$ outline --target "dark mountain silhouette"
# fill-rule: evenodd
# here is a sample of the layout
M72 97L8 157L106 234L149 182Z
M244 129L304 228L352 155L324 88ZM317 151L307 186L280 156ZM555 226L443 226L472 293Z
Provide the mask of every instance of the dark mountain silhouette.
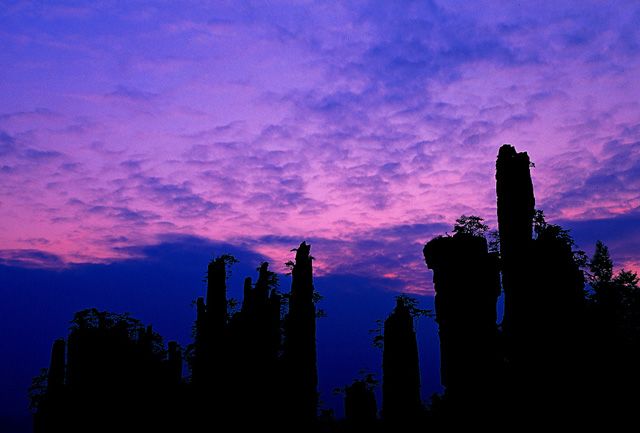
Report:
M430 402L422 402L415 319L432 313L418 308L416 301L407 295L398 295L395 307L380 325L374 342L382 347L382 406L378 410L373 375L367 375L344 387L345 420L335 420L329 411L319 411L316 329L318 295L313 284L313 258L305 241L295 249L295 260L288 263L292 277L290 292L281 293L277 276L265 263L259 264L257 279L245 278L242 302L227 298L227 279L236 260L231 254L217 257L208 265L206 298L197 298L193 339L184 352L175 341L165 346L159 334L128 315L89 309L78 312L73 319L68 338L54 341L49 368L34 380L31 393L35 432L137 431L209 431L225 428L235 431L269 430L284 431L362 432L423 430L446 431L466 425L482 428L523 430L534 425L578 427L604 421L610 426L633 421L640 398L640 291L637 274L622 270L616 273L606 246L599 241L592 259L577 249L568 231L546 221L543 211L536 210L528 155L506 144L499 151L496 167L498 233L489 232L481 217L463 214L455 223L452 233L431 239L422 249L427 267L432 270L435 290L435 317L439 334L442 395L434 395ZM504 318L497 317L497 303L504 293ZM183 357L190 373L183 375Z

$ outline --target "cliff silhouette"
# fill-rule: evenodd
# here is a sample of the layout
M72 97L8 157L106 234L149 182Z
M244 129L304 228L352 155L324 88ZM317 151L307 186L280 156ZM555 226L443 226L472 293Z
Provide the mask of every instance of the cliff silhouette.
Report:
M164 345L161 336L131 316L92 309L80 311L73 318L68 338L54 341L49 368L34 380L31 393L35 432L150 431L212 431L216 429L339 432L442 431L462 427L522 430L534 426L571 427L632 422L640 400L640 292L638 275L627 271L615 272L607 247L599 241L591 259L577 249L568 231L546 221L543 211L536 209L529 156L510 145L501 146L496 163L497 233L490 232L482 217L461 215L450 234L439 235L425 244L423 253L426 265L432 271L435 291L435 313L419 309L415 300L402 294L379 329L375 342L382 348L382 400L379 408L374 390L378 383L370 374L344 387L345 420L337 420L319 409L316 339L317 295L313 280L313 259L306 241L292 250L296 257L288 263L292 277L290 292L281 292L277 275L264 263L260 264L256 281L247 276L239 310L227 296L227 277L236 259L229 255L216 256L207 267L205 296L197 299L192 343L182 349L175 341ZM434 317L438 327L443 394L421 402L418 345L415 323L421 316ZM496 312L499 296L504 295L504 314L501 321Z

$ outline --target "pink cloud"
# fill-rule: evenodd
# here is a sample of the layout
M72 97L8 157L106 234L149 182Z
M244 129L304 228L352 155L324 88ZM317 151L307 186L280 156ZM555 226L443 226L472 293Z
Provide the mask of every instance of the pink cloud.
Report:
M614 8L595 3L514 6L489 2L482 8L431 2L399 4L283 4L275 8L215 4L176 10L121 5L113 10L57 8L54 16L39 8L13 8L0 14L5 30L0 37L10 45L0 56L11 67L0 84L4 97L0 103L0 220L6 229L0 234L0 245L8 250L33 248L26 239L45 238L40 248L69 262L114 260L127 255L122 246L152 242L166 232L197 235L228 242L252 240L255 249L278 262L279 244L259 245L265 235L319 239L341 252L330 257L351 257L364 237L386 228L428 223L448 226L460 214L476 213L495 223L494 160L498 146L507 141L530 153L538 202L552 219L577 221L630 214L638 210L640 88L635 84L640 68L638 32L633 26L634 6ZM418 243L428 240L408 233L380 248L380 255L356 261L352 272L379 272L415 291L428 286L428 274L416 283L409 276L424 271ZM319 273L339 272L345 263L328 258L318 262ZM418 251L405 260L386 260L404 243ZM628 252L638 245L631 240L619 248ZM637 257L625 254L625 263L637 263Z

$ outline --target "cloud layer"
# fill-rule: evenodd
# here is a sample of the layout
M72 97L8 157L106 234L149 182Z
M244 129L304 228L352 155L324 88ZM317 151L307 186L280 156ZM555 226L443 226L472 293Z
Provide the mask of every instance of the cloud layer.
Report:
M420 255L420 244L451 226L457 215L475 213L495 222L494 160L499 145L508 141L529 152L535 164L534 177L538 202L551 219L582 227L623 220L640 213L640 89L636 81L640 71L640 8L635 1L606 6L600 2L524 3L484 2L472 6L457 2L276 2L267 3L199 2L160 6L103 2L85 7L14 2L0 11L0 58L4 65L0 87L0 209L2 258L12 263L23 259L28 265L62 266L66 263L109 262L132 256L131 245L154 244L166 233L188 234L248 246L282 264L289 248L304 238L316 242L318 270L327 273L379 274L388 278L391 289L417 291L431 288ZM625 227L631 234L616 241L614 252L620 264L638 269L638 225ZM587 231L579 238L588 249L596 238Z

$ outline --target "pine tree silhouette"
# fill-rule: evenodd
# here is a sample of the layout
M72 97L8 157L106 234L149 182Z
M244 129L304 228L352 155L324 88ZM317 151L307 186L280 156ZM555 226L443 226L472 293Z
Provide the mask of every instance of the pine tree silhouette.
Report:
M640 386L640 372L638 368L640 361L640 290L638 276L633 272L621 270L616 274L607 246L599 240L589 264L589 275L588 279L591 291L587 306L587 311L589 339L588 350L585 356L588 361L585 366L586 371L585 375L590 378L590 386L598 408L589 415L599 421L614 419L619 420L620 424L634 422L634 416L639 399L637 391Z

